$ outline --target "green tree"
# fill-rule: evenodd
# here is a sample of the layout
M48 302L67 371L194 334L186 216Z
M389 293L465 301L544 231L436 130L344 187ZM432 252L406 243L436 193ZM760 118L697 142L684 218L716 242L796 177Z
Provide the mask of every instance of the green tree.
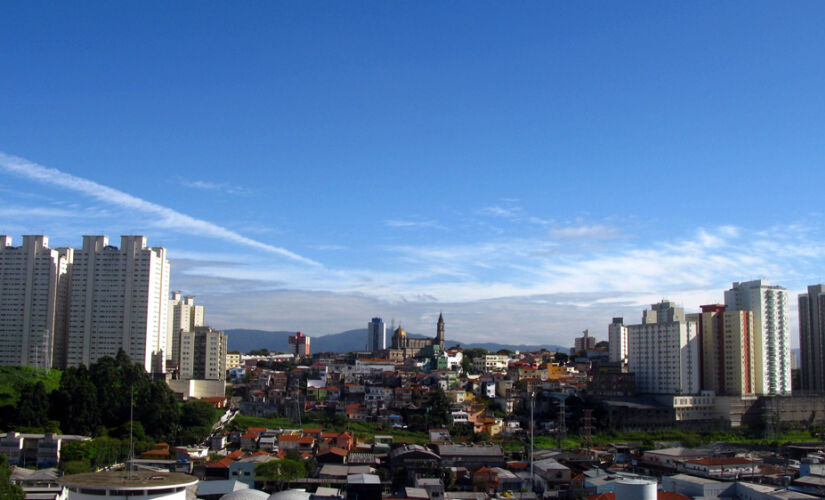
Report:
M10 476L10 468L6 456L0 453L0 498L7 500L24 500L25 494L20 486L11 483Z
M78 367L71 367L63 372L58 389L52 392L50 399L50 417L60 422L61 429L70 434L90 434L102 424L100 411L98 407L97 390L89 375L88 371L83 364Z
M47 424L49 411L49 400L42 380L32 384L27 384L21 392L21 396L17 410L17 425L29 427L43 427Z
M256 480L260 480L266 482L275 482L278 486L280 490L286 482L305 477L306 473L306 468L303 462L286 458L279 460L275 460L259 464L255 466L255 474Z
M446 396L445 392L439 387L436 392L431 396L429 405L430 411L430 424L433 426L445 426L449 423L451 410L449 399Z
M258 356L265 356L269 355L270 350L263 348L257 348L259 349L254 349L250 351L249 350L249 355Z

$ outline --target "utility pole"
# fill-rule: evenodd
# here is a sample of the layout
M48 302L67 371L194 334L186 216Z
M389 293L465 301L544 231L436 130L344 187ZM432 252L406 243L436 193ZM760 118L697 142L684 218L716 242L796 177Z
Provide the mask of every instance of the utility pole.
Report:
M530 481L531 491L535 493L534 482L534 414L535 394L535 390L531 394L530 428Z
M134 467L134 455L133 432L133 410L134 406L133 402L134 396L134 385L131 386L130 405L130 448L128 460L128 476L130 481L132 478L132 471Z

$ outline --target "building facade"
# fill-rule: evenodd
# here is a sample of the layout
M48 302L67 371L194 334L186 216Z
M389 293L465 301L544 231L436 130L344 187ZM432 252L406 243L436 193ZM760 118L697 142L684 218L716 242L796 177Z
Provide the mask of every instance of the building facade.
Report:
M574 346L571 353L574 354L581 351L586 351L590 350L595 349L596 343L596 338L590 336L588 330L584 330L582 337L578 337L574 339Z
M75 250L71 271L67 333L66 366L88 365L103 356L115 356L121 347L134 362L141 364L148 372L159 373L165 372L168 325L169 267L165 249L147 247L145 236L121 236L121 248L109 245L107 236L83 236L83 248Z
M725 304L701 305L702 313L687 316L689 320L694 318L699 326L699 333L702 340L702 389L714 391L714 394L736 396L753 394L755 390L755 370L753 324L753 313L749 311L727 311Z
M23 244L19 247L12 247L12 237L0 235L0 365L27 365L48 368L63 368L65 364L65 342L66 296L68 288L69 272L73 254L71 249L49 249L47 236L23 236Z
M651 305L651 309L644 311L642 324L628 326L628 369L635 374L637 390L642 393L665 394L697 394L700 390L701 373L698 328L696 322L686 321L683 308L676 307L674 303L664 300L660 303Z
M409 337L404 329L400 325L393 334L391 348L385 350L381 353L386 357L398 361L418 356L422 349L429 346L438 346L442 352L445 346L445 323L443 318L443 314L440 314L437 323L437 329L435 338L417 338Z
M297 332L296 335L289 337L289 342L293 347L293 353L297 359L298 358L306 356L310 356L311 351L310 346L310 337L306 336L301 332Z
M210 380L225 380L227 367L226 363L227 357L227 338L224 332L216 330L206 326L196 326L190 331L179 331L180 349L178 364L179 370L179 377L183 379Z
M792 389L791 374L790 323L789 315L788 292L784 287L770 285L765 279L746 282L735 282L730 290L725 292L725 303L729 310L753 312L753 323L755 382L754 387L756 394L767 395L790 394Z
M802 391L825 393L825 285L820 284L808 286L808 292L798 295L798 301L800 348L800 379Z
M193 331L195 327L204 326L205 316L205 307L202 305L195 305L193 296L183 296L180 291L172 292L172 297L169 302L169 312L166 355L167 360L177 360L180 354L179 350L180 339L179 335L181 331Z
M386 325L381 317L374 317L367 325L367 350L374 352L381 350L386 349Z
M623 318L619 317L614 317L608 328L609 356L609 360L612 362L626 361L628 354L628 332L627 328L623 323Z

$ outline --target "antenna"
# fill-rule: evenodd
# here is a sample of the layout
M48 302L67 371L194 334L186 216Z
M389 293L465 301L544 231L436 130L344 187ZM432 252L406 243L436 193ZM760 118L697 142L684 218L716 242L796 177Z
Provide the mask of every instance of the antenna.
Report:
M130 448L128 462L128 476L130 481L132 478L132 473L134 466L134 455L133 432L133 412L134 404L133 406L134 392L134 386L133 383L131 387L130 402Z

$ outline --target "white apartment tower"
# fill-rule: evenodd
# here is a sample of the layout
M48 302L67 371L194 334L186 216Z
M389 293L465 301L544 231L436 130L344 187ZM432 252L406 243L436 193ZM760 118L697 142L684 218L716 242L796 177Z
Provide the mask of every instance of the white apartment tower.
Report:
M614 362L622 361L626 363L628 355L628 329L623 323L623 317L614 317L608 328L609 356L609 361Z
M183 296L180 291L172 292L172 297L169 302L169 315L167 335L166 360L178 360L180 352L180 333L183 331L192 332L196 326L204 326L205 308L203 305L195 305L193 296Z
M227 338L223 332L204 326L197 326L188 331L182 330L178 332L180 337L179 372L180 378L185 379L212 380L225 380L226 372L227 346Z
M386 325L380 317L374 317L367 325L367 350L374 352L386 349Z
M734 282L732 288L725 292L725 303L729 310L753 311L754 377L754 388L757 395L791 394L791 360L788 292L784 287L770 285L765 279L746 282Z
M696 394L700 392L700 350L697 323L685 320L684 309L676 306L673 302L663 301L644 311L642 325L627 325L628 351L628 370L635 373L637 390L642 393L665 394Z
M49 249L47 236L24 236L22 246L13 248L11 236L2 235L0 239L0 365L27 365L48 368L64 368L66 301L65 300L68 283L68 273L72 258L72 249Z
M168 328L169 266L165 249L147 247L145 236L121 236L121 247L109 246L107 236L83 236L83 248L75 250L71 274L67 336L67 366L89 364L104 356L115 356L121 347L134 362L141 364L148 372L165 373Z

